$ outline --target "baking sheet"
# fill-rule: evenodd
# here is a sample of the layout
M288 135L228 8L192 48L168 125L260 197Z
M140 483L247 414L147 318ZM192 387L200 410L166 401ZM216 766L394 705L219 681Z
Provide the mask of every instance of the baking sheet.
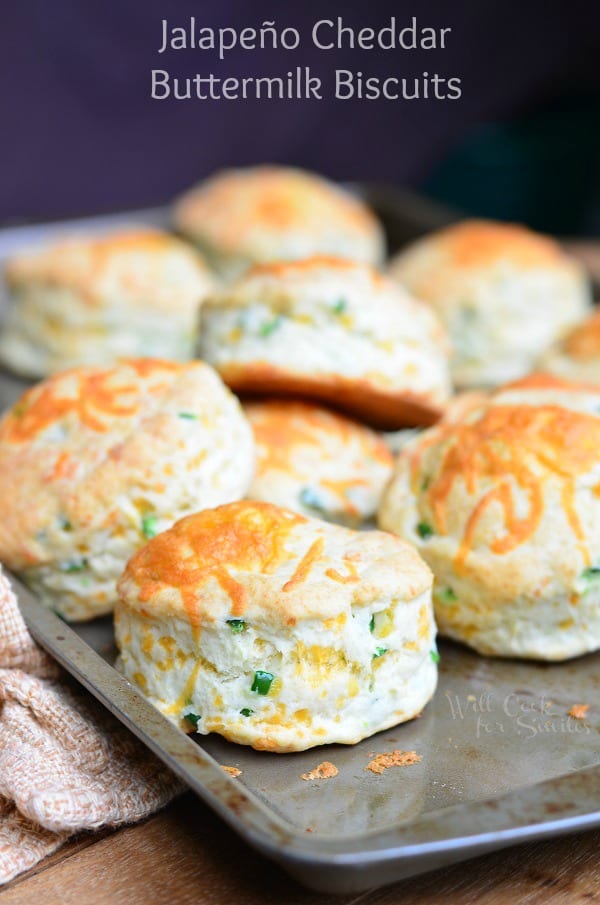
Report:
M600 654L561 664L549 665L483 658L458 645L441 641L440 679L437 694L420 719L379 734L353 747L328 746L297 754L274 755L231 744L215 736L188 738L162 716L112 667L115 655L110 619L69 628L15 581L24 613L33 635L250 843L278 862L305 884L323 891L360 891L519 841L600 825ZM83 227L94 231L128 223L165 223L165 212L157 209L118 216L0 231L0 260L16 250ZM365 769L372 754L396 749L415 750L423 759L416 765L386 770L380 777ZM0 377L0 408L6 407L22 392L25 384L3 373ZM300 777L325 759L335 763L340 773L331 780L305 782ZM580 722L567 715L571 705L591 703L589 716ZM242 772L237 780L225 775L218 764L238 767ZM401 204L387 211L402 223Z

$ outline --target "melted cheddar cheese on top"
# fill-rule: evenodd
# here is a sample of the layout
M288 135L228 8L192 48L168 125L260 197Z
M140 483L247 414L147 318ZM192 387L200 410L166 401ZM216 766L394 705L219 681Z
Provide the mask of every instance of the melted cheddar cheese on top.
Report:
M246 404L244 408L254 432L257 455L256 473L248 494L251 499L266 500L305 514L353 526L373 517L377 510L382 491L391 473L393 457L379 433L317 405L294 401L268 400Z

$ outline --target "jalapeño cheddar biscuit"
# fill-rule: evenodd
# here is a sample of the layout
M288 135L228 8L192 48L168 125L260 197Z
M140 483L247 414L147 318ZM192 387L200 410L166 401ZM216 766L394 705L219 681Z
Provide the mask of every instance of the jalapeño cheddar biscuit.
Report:
M564 253L556 242L520 226L475 220L462 222L419 240L396 257L390 265L390 275L417 297L431 305L447 329L453 349L452 376L457 387L490 387L519 377L531 371L540 354L586 314L590 301L590 291L581 267Z
M239 275L254 264L278 260L294 260L317 254L328 254L376 265L382 262L385 249L382 229L374 216L359 199L325 179L297 169L273 166L262 166L253 168L222 171L183 195L175 205L174 218L177 229L196 243L205 253L220 273L231 278Z
M249 498L275 503L301 513L356 527L376 514L383 489L391 473L393 457L381 436L363 425L316 405L290 400L269 400L246 404L244 408L254 432L257 459L255 476L248 494Z
M440 632L467 643L482 653L559 661L600 648L600 391L592 386L574 384L544 376L534 376L500 389L479 406L466 410L462 419L441 424L426 432L404 449L382 504L380 525L414 543L435 574L434 600Z
M334 258L316 257L297 262L273 264L256 268L238 281L206 301L202 311L200 356L214 365L231 388L238 392L313 398L343 409L371 425L391 429L436 421L449 395L448 352L444 332L428 306L419 302L370 267Z
M115 613L116 636L124 672L160 710L189 731L221 733L228 740L275 752L295 751L330 742L350 744L417 715L432 696L436 682L435 630L431 607L431 574L412 546L384 532L354 532L264 502L237 502L187 517L151 541L131 559L119 584L119 601Z
M201 302L214 285L213 279L199 255L179 240L158 231L142 228L100 236L65 239L42 249L17 255L7 263L6 280L15 298L5 327L0 337L0 360L11 369L26 376L39 377L73 366L92 364L109 364L122 357L150 356L187 360L193 357Z
M572 380L589 382L600 385L600 310L596 312L576 326L567 336L544 354L538 363L539 369Z
M238 403L211 368L199 362L184 364L137 358L109 369L83 368L63 372L30 389L0 421L0 496L3 501L3 517L0 523L0 560L38 593L43 602L71 620L86 619L112 610L116 594L116 581L130 555L147 540L185 514L244 496L252 477L254 453L251 430Z

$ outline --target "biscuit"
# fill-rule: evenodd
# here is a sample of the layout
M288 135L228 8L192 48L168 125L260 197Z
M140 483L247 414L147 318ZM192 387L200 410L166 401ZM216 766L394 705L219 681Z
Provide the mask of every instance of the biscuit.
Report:
M318 254L333 255L375 265L384 261L385 244L381 226L369 209L357 198L328 180L297 169L272 166L222 171L184 194L175 205L174 222L177 229L200 247L218 271L225 277L236 278L252 265L277 260L295 260Z
M478 407L467 408L461 420L447 421L422 434L403 450L383 500L378 524L414 543L435 574L434 603L440 633L464 642L484 654L558 661L598 649L600 640L600 389L535 374L494 393Z
M137 358L107 369L83 368L62 372L30 389L0 420L0 496L3 501L3 517L0 523L0 560L38 594L42 601L69 620L85 620L112 610L116 595L116 582L131 554L149 538L189 512L243 497L251 482L254 458L252 433L238 403L211 368L200 362L184 364Z
M115 630L123 671L163 713L189 731L220 733L227 740L274 752L296 751L327 743L353 744L372 734L417 716L432 696L437 676L434 623L431 606L431 574L412 546L393 536L378 531L356 532L265 503L248 501L233 503L187 517L151 541L132 557L119 583L119 602L115 611Z
M194 357L200 303L216 284L199 254L177 239L159 231L139 228L97 237L83 236L70 238L38 250L20 254L9 260L6 269L6 281L15 298L0 337L0 360L13 371L28 377L41 377L69 367L92 364L107 365L123 357L152 356L184 361Z
M297 401L269 400L244 405L245 413L253 429L256 447L256 472L248 494L250 499L267 501L303 514L355 527L376 515L383 489L391 474L393 457L379 434L360 424L319 406Z
M260 266L207 300L202 310L200 356L214 365L228 385L240 393L305 397L338 407L370 425L387 429L434 423L450 393L446 340L443 330L429 307L412 299L406 292L365 265L333 258L314 257L303 261Z
M579 324L559 342L545 353L539 360L538 365L540 370L568 379L600 384L600 310L596 312Z
M452 376L457 388L491 387L524 375L532 370L540 354L584 316L591 301L588 283L580 266L563 252L557 242L520 226L486 221L473 220L462 222L419 240L395 257L390 264L389 274L414 295L431 305L447 329L453 349Z

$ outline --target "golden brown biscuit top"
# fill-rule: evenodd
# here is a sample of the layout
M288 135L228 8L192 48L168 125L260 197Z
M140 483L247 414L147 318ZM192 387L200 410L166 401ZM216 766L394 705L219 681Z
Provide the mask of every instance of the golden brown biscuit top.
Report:
M278 278L284 278L289 275L302 275L321 270L331 271L334 275L337 271L343 275L356 270L369 276L376 285L384 282L383 276L373 267L363 263L355 262L346 258L341 258L330 255L313 255L299 260L268 262L254 265L242 279L263 275Z
M250 610L267 614L290 625L299 619L337 615L353 604L360 605L388 594L413 599L431 586L431 573L414 548L396 536L377 531L358 532L312 519L265 502L241 501L200 512L182 519L171 528L152 539L131 558L119 583L120 598L145 613L145 604L179 614L182 608L191 624L197 627L204 620L213 621L220 606L215 600L214 582L228 599L228 611L236 618Z
M486 390L465 390L457 393L450 398L444 409L441 421L448 422L462 421L465 416L471 411L479 408L487 402L489 394Z
M239 170L225 170L182 197L178 204L178 214L181 219L195 225L200 232L211 234L215 231L213 225L218 224L219 243L234 250L252 229L264 229L271 231L294 229L320 230L324 223L334 218L346 227L354 230L368 232L378 228L376 219L360 201L320 177L291 168L272 166L265 166Z
M195 487L195 477L207 470L207 480L228 486L231 452L227 452L226 436L242 443L239 466L245 449L252 456L250 429L236 400L211 367L200 361L181 363L148 359L132 359L109 368L77 368L58 374L32 388L0 421L0 498L9 500L0 523L0 558L15 568L67 559L75 553L74 542L89 544L99 531L108 533L115 540L142 529L142 518L164 504L167 512L182 485ZM224 467L211 479L213 459Z
M565 339L561 350L567 355L575 359L583 361L588 361L600 357L600 310L575 328Z
M260 470L273 469L290 471L290 450L297 446L309 446L320 449L322 445L322 435L327 434L338 444L344 446L352 442L358 442L365 459L372 459L391 467L393 457L384 441L377 433L349 419L310 403L270 400L266 402L249 403L245 405L245 412L251 423L258 446L258 461Z
M508 259L523 268L553 265L563 257L560 247L554 240L536 233L520 225L500 223L483 220L467 220L449 227L431 238L450 258L457 267L468 269L488 266L502 259Z
M56 374L28 390L4 416L0 422L0 444L28 444L52 425L68 417L77 419L81 426L95 432L104 433L113 429L120 419L132 419L142 404L142 393L159 394L164 392L176 373L185 371L187 364L153 359L132 359L110 368L78 367Z
M597 463L600 446L600 417L554 405L495 405L467 415L464 423L443 424L434 429L406 454L410 457L413 492L419 494L433 521L427 530L440 535L450 534L450 524L455 521L456 501L450 503L450 495L460 485L472 501L455 564L459 570L473 546L475 532L491 506L499 506L502 512L502 529L491 544L492 553L502 554L513 550L531 538L539 525L545 510L545 487L548 482L559 483L563 509L587 560L583 529L575 505L576 480L591 471ZM527 502L525 509L517 504L517 493L525 495ZM600 483L595 490L600 494Z
M232 598L234 615L245 611L246 589L231 576L229 569L270 574L283 562L290 559L291 555L285 548L285 542L293 526L308 521L302 516L266 503L253 503L242 501L193 514L179 521L170 530L159 535L133 556L126 569L126 575L135 581L139 589L139 601L146 602L165 587L176 587L182 596L185 608L189 610L193 608L197 587L212 576ZM305 570L311 565L308 558L302 563ZM321 551L324 543L320 538L316 543ZM313 557L319 551L311 549Z
M121 300L132 300L144 295L150 304L156 293L162 290L171 298L173 294L173 286L188 290L193 296L199 282L203 293L207 292L212 281L201 256L182 241L164 232L148 228L138 228L97 236L75 236L61 240L47 247L17 255L7 262L5 273L7 284L16 290L27 284L40 282L48 286L67 287L80 293L83 300L91 304L98 303L108 290L118 288Z
M281 260L254 265L235 281L225 286L205 301L207 309L250 306L261 302L285 311L298 304L309 304L330 309L332 302L341 301L343 306L369 311L370 295L385 299L398 320L404 323L408 313L402 311L402 305L410 307L418 323L425 322L430 330L434 330L442 337L441 327L426 305L410 296L408 292L368 264L344 258L319 254L296 260ZM344 314L340 320L344 324Z
M502 385L494 390L489 397L492 401L508 392L521 391L548 391L550 401L550 393L570 394L574 397L591 393L598 396L599 390L598 385L592 383L567 379L553 374L542 372L534 372L516 380Z

